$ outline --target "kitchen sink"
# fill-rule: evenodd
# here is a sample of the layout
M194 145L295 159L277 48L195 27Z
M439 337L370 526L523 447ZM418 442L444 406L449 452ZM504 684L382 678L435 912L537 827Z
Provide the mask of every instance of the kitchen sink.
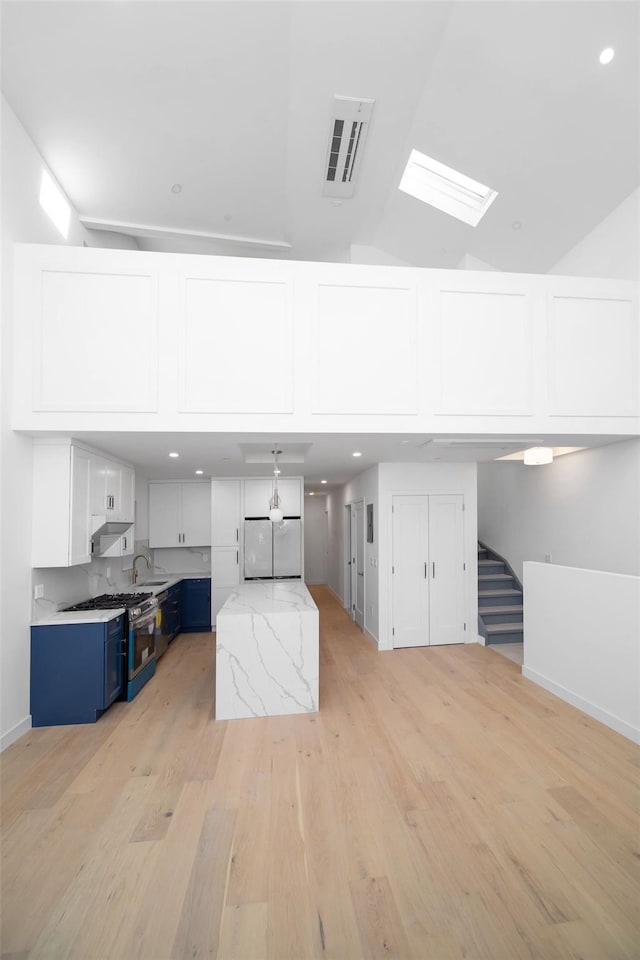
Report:
M147 579L149 580L138 581L136 585L139 586L151 586L162 585L168 582L168 579Z

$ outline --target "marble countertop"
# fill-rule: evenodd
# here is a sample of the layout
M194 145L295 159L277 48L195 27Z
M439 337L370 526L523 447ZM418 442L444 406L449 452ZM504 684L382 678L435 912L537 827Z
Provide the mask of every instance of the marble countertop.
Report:
M211 579L211 572L168 573L159 572L154 574L150 573L145 577L140 571L141 581L129 587L127 592L142 593L151 593L155 595L165 591L185 579ZM162 580L162 582L157 584L144 584L144 579L157 580Z
M218 614L218 617L253 614L263 615L288 612L295 613L318 610L305 584L297 579L292 581L262 581L241 584L232 591Z
M32 626L44 626L57 625L82 624L105 623L125 613L125 608L108 609L88 611L60 611L45 617L33 623Z
M107 622L125 612L125 608L115 608L111 609L82 611L59 611L55 613L47 614L41 619L32 621L32 626L40 626L82 623L86 624ZM149 574L149 579L160 580L163 576L167 577L161 584L149 585L143 585L139 583L135 585L127 585L104 592L123 593L141 593L157 595L165 591L175 584L185 579L191 579L210 578L210 573L197 573L165 574L160 573L156 575Z

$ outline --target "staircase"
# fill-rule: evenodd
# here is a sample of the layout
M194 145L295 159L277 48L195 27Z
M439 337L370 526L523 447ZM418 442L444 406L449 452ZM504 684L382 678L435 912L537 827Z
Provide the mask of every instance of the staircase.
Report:
M523 599L522 586L504 560L487 547L478 543L478 591L479 617L478 630L488 644L523 642Z

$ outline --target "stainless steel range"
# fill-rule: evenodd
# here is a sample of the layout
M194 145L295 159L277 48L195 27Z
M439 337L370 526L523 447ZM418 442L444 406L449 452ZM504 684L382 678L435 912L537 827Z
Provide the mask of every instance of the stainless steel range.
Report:
M153 593L122 593L120 594L104 594L65 608L70 611L87 611L99 609L110 609L125 608L127 613L127 627L123 645L124 667L124 699L130 701L154 674L156 667L156 638L159 627L158 622L159 604Z

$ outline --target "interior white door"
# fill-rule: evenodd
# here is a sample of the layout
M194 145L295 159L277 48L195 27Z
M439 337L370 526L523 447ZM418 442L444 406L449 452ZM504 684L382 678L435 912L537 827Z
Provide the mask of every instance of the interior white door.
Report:
M359 627L364 628L365 592L364 568L365 564L364 528L364 506L363 501L358 501L353 506L353 514L355 522L355 539L353 552L356 573L355 584L355 599L354 618Z
M430 586L429 641L431 645L458 643L464 642L464 557L463 534L463 495L429 495L429 520Z
M393 647L423 646L429 644L429 547L428 540L429 518L429 497L422 495L400 495L392 497L392 592L393 614Z

